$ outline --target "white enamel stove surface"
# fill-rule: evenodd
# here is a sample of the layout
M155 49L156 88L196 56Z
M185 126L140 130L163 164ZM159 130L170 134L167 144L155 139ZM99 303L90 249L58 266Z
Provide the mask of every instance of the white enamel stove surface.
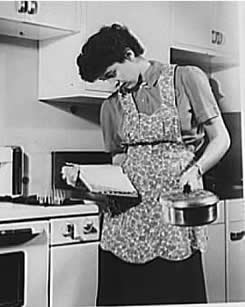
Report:
M83 215L85 216L51 219L50 262L50 307L67 307L94 306L96 297L97 287L98 272L97 268L98 264L99 220L99 215Z

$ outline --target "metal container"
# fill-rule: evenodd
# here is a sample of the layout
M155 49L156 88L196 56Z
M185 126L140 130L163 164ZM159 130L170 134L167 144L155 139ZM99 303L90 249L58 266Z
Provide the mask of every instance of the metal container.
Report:
M217 203L219 202L219 198L213 193L209 191L201 189L191 191L185 188L184 192L180 191L174 191L169 193L165 193L160 196L160 202L163 207L163 218L164 222L174 225L183 226L197 226L209 224L213 222L217 219Z

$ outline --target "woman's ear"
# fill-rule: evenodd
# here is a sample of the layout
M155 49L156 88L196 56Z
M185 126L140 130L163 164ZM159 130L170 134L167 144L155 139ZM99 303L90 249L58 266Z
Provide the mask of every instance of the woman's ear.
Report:
M130 61L134 60L135 56L134 52L129 48L126 48L125 53L125 59L126 59Z

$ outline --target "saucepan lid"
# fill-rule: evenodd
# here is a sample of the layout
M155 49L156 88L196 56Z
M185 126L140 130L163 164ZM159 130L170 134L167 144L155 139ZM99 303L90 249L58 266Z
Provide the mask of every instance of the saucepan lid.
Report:
M167 202L168 206L169 206L177 208L185 208L198 207L203 207L213 205L218 203L219 199L217 195L210 191L208 191L203 189L199 189L191 191L190 187L191 186L187 185L184 187L184 191L178 190L177 190L162 194L160 198L160 202Z

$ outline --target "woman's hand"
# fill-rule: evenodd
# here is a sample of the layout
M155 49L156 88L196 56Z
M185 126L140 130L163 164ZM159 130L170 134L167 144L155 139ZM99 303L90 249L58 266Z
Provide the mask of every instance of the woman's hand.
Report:
M180 180L180 187L183 191L185 185L188 184L190 187L191 191L201 188L202 188L202 178L199 172L198 166L194 164L194 165L189 168L181 175Z
M117 153L119 154L115 154L113 157L113 165L117 165L121 166L126 159L127 156L126 153Z

